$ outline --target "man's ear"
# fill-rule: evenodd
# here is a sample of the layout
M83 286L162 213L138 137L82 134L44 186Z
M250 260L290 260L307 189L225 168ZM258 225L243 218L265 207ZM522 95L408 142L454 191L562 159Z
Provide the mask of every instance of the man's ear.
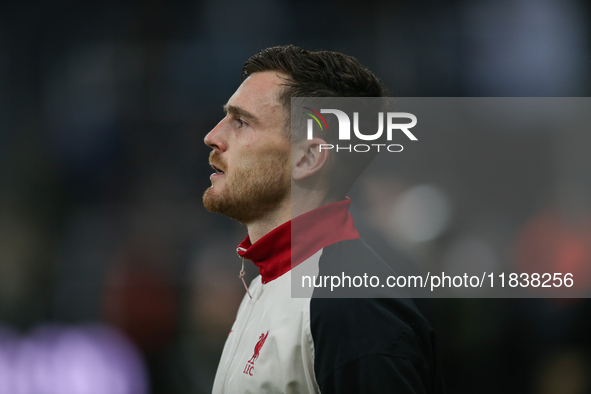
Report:
M314 138L310 140L304 140L299 143L292 152L293 167L292 168L292 175L295 181L304 179L318 173L320 171L327 165L329 157L329 153L326 147L326 142L322 139L318 138Z

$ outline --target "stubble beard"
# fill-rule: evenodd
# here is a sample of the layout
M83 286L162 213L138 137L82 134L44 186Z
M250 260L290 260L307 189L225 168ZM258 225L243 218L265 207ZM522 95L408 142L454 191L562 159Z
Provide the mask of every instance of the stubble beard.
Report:
M203 196L203 202L206 209L211 212L225 215L244 224L249 224L264 217L278 208L285 199L289 198L290 184L286 177L285 168L290 158L289 154L284 152L278 152L275 156L250 167L242 166L233 170L231 174L226 174L225 184L221 192L214 191L213 185L206 190Z

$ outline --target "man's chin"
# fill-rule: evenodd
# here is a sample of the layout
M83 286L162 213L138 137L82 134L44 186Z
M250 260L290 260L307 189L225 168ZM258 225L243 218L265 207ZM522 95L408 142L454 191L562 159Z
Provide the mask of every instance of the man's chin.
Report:
M216 190L215 186L211 186L204 192L203 199L203 203L205 207L209 212L221 214L229 217L236 220L235 216L235 212L234 204L228 203L228 197L223 195L220 190Z
M210 212L220 214L247 225L257 219L256 210L250 209L245 209L245 207L251 207L256 206L256 203L252 201L240 201L218 192L212 186L205 191L203 198L203 203L206 209Z
M225 179L225 174L212 180L212 184L205 192L203 196L203 202L206 209L211 212L221 214L247 225L276 210L285 199L289 188L281 178L281 174L276 173L272 168L277 166L267 165L261 172L261 176L255 178L253 174L246 172L237 178L233 177Z
M207 210L213 213L222 213L219 210L219 195L215 190L213 185L206 189L203 195L203 204Z

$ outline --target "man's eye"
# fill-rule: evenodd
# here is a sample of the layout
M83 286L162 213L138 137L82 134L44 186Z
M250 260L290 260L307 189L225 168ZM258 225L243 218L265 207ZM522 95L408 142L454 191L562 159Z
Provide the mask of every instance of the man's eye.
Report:
M240 118L236 118L237 123L238 121L239 127L243 127L248 125L245 121Z

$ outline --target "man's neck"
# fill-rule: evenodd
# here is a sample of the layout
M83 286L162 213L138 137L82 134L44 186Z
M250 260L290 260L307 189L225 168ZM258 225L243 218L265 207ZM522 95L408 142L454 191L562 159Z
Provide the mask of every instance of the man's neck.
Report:
M247 224L248 233L252 245L271 231L290 220L305 213L320 207L337 201L338 199L330 198L323 194L312 194L308 193L304 198L293 198L281 204L279 208L265 217L252 223Z
M246 224L250 241L253 245L256 242L268 233L291 219L290 201L288 200L282 203L277 209L269 213L264 217L258 220Z

